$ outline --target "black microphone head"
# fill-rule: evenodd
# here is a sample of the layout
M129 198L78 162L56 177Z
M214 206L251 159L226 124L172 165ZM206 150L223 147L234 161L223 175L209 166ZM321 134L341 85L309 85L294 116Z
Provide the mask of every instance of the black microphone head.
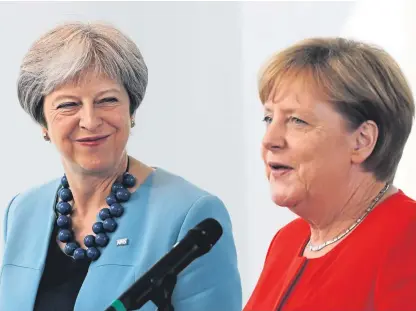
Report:
M223 233L222 227L218 221L212 218L207 218L201 222L190 231L194 234L195 242L200 249L201 253L204 254L208 252L217 242Z

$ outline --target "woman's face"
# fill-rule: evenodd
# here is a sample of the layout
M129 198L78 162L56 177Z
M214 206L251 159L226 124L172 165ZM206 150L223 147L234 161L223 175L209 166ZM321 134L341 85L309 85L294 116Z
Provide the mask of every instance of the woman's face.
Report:
M44 112L47 124L47 132L51 140L56 146L66 163L78 170L86 172L101 172L110 171L119 164L125 151L125 147L130 133L131 119L129 111L129 97L125 88L116 82L104 76L98 76L91 74L86 74L81 84L70 83L60 86L44 98Z
M264 105L264 113L267 126L262 145L262 156L265 164L267 176L270 184L272 198L276 205L294 208L312 196L318 197L323 194L335 193L347 182L351 167L352 134L348 132L345 121L341 115L335 111L331 104L318 99L305 89L304 83L295 81L282 91L272 96Z

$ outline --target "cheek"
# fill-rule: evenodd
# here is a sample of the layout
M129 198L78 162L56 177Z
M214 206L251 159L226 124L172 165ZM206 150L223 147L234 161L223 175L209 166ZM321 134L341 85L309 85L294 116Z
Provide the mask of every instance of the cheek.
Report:
M129 115L125 115L124 110L123 113L114 113L108 116L107 119L107 123L118 130L118 132L125 133L123 132L129 131L130 125L130 119Z
M288 140L289 148L293 150L290 154L289 160L295 164L304 165L313 162L318 157L320 152L322 152L322 148L321 148L324 144L324 139L318 136L307 133L302 134L304 135L297 135Z
M53 121L48 123L48 131L52 140L59 144L59 142L68 139L74 131L78 128L78 124L75 118L66 117L64 118L56 117Z
M115 126L114 126L116 130L115 135L115 146L114 146L117 150L125 148L130 135L130 119L122 116L119 116L113 120Z
M261 157L263 161L265 168L266 177L269 178L271 170L269 166L267 165L266 161L267 149L263 147L261 149Z
M310 183L318 179L323 178L328 180L337 179L340 175L343 176L348 169L348 147L342 137L327 137L323 140L315 143L312 147L307 149L303 154L303 158L300 159L299 174L299 178L303 180L307 183Z
M335 154L329 147L333 142L324 135L309 135L306 133L301 137L297 137L292 140L292 146L293 146L291 154L289 158L290 161L296 169L296 172L298 179L307 184L312 182L325 168L326 164Z

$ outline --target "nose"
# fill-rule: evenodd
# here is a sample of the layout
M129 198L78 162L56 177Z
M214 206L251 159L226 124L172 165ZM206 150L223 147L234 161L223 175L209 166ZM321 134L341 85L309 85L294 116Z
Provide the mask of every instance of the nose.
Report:
M264 148L271 151L280 149L284 148L286 144L285 133L286 131L283 125L278 122L274 120L269 124L268 125L266 131L263 137L262 144L263 148Z
M83 105L81 110L80 113L80 121L79 123L80 127L89 131L93 132L102 124L102 120L95 109L94 105L89 103Z

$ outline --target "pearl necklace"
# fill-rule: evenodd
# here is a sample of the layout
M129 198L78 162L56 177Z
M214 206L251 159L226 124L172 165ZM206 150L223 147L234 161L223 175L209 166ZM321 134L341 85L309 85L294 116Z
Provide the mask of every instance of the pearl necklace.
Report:
M377 203L382 197L387 190L389 189L390 185L386 184L369 206L365 211L363 215L359 218L345 231L336 237L321 244L317 245L312 245L310 241L310 239L307 245L308 249L313 252L317 252L330 245L338 241L348 234L350 232L361 223L368 214L372 211Z

